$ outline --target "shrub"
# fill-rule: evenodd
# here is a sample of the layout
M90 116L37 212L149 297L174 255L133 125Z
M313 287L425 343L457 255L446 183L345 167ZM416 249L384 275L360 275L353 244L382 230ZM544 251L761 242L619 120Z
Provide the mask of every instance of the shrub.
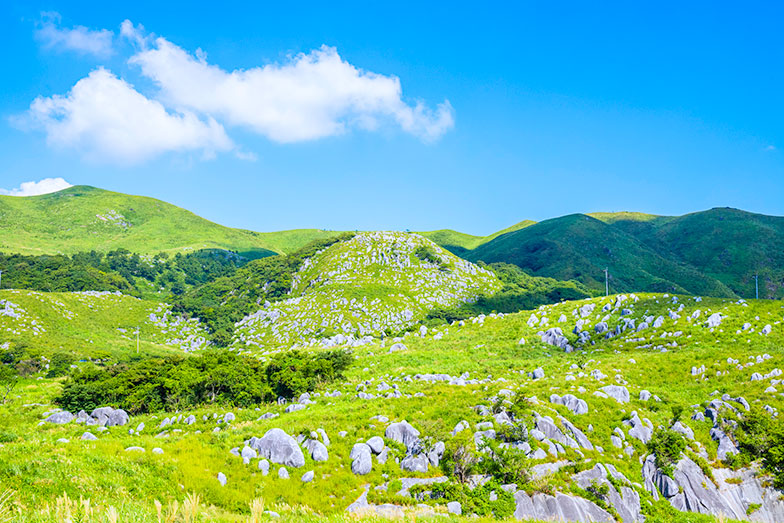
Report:
M669 429L658 429L653 435L647 445L648 451L656 455L656 466L665 474L672 477L673 471L673 467L680 459L680 457L686 447L686 443L682 435Z
M773 418L766 412L761 409L754 407L737 420L737 425L734 429L727 425L736 440L741 454L735 457L729 462L747 462L762 458L763 465L774 475L774 486L779 489L784 488L784 421L777 418Z
M475 449L472 431L464 429L447 442L443 458L440 465L446 474L461 483L465 483L468 479L476 470L479 460L479 455Z
M481 462L481 468L484 473L492 475L494 479L503 484L515 483L519 485L524 485L530 481L529 466L529 462L526 455L522 450L511 447L502 446L497 440L485 440L485 448L483 449L486 453Z
M490 481L482 485L472 489L468 485L450 482L437 483L428 485L416 485L410 489L413 498L421 498L425 492L430 492L431 499L446 503L447 502L456 501L460 503L464 514L475 514L479 516L502 518L510 517L514 512L516 505L512 494L503 490L496 481ZM494 491L497 497L494 501L490 501L490 493Z
M69 377L55 402L66 410L90 410L99 406L110 405L122 408L131 413L151 412L166 409L182 409L204 404L221 404L245 407L274 400L278 396L292 397L314 389L317 384L340 378L352 360L350 353L342 350L317 353L291 351L275 355L267 365L252 357L241 356L229 351L215 349L190 357L148 358L100 369L96 368L76 371Z

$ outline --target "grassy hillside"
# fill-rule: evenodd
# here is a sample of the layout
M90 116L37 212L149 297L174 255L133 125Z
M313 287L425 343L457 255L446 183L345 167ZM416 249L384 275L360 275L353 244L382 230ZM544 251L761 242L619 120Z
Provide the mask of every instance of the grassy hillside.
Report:
M246 257L257 258L280 252L290 252L314 239L332 236L338 233L316 230L298 230L275 233L258 233L221 226L199 217L188 211L155 199L112 192L86 186L76 186L59 192L39 196L25 197L0 196L0 252L11 252L27 254L68 254L93 250L106 251L121 248L141 254L217 248L235 251Z
M694 267L675 261L618 228L586 215L575 214L542 222L498 237L469 252L464 256L473 261L514 263L534 275L551 277L561 280L575 279L595 289L604 288L604 269L609 266L611 291L648 291L690 293L717 296L734 296L733 291L715 279L705 276Z
M258 408L230 409L237 419L224 423L227 408L214 406L133 416L128 426L98 432L91 425L42 423L63 383L59 380L29 378L16 387L8 404L0 407L0 483L9 490L9 521L66 521L61 515L67 502L76 513L80 496L90 500L91 518L72 518L84 521L157 521L154 500L160 501L164 518L178 501L182 521L264 521L263 509L277 512L283 521L357 520L344 511L369 485L368 502L398 513L430 510L434 521L490 521L493 515L472 519L470 511L497 510L503 521L514 521L499 483L515 483L515 499L535 495L587 501L613 510L615 488L637 501L646 521L703 523L751 518L764 509L754 493L765 483L767 508L780 502L768 469L731 468L717 459L718 443L711 437L712 421L693 417L720 403L746 414L739 397L757 411L782 412L784 404L774 369L782 367L784 338L782 302L760 301L743 302L654 294L566 302L516 314L484 317L431 329L425 336L410 335L402 339L406 349L393 352L379 342L353 349L357 359L342 384L321 386L299 410L286 411L290 404L260 404ZM740 502L737 516L680 513L659 493L655 499L643 480L641 463L651 450L642 440L672 427L676 418L694 437L681 439L684 453L701 464L690 488L702 491L714 489ZM398 462L407 455L403 444L384 436L390 424L406 419L419 433L426 450L443 441L448 453L458 448L476 454L475 441L494 438L512 449L477 454L499 467L473 470L491 476L490 488L466 497L446 458L422 472L404 472ZM243 459L229 452L277 427L296 437L323 439L317 428L329 436L327 460L317 461L305 450L303 466L286 466L290 479L278 477L280 466L273 463L267 476L259 468L260 458ZM378 435L390 454L384 464L373 455L369 474L352 474L352 448ZM583 351L568 353L542 341L537 333L558 325L573 345L579 340L572 332L579 319L590 338ZM415 499L402 491L402 478L434 479L448 482L445 497ZM595 479L583 484L577 479L598 464L615 468L612 480ZM585 402L587 411L579 414L555 401L568 393ZM637 324L611 339L594 327L604 321L612 331L632 320ZM446 515L446 502L460 495L464 516ZM531 429L540 426L547 415L555 428L543 439ZM630 394L624 403L608 396L608 386L618 386ZM586 439L562 439L563 445L550 443L572 432L571 425ZM711 328L705 320L713 312L724 315L720 325ZM175 424L159 428L164 417L173 416ZM310 483L299 479L307 470L315 472ZM80 439L86 431L98 436L93 442ZM466 429L455 435L452 430L465 419ZM192 413L196 421L190 426L181 421ZM228 478L224 487L218 481L219 472ZM766 324L773 327L769 335L761 334ZM531 451L512 451L525 443ZM656 327L650 317L663 318ZM114 509L118 518L105 519ZM543 377L529 376L537 368Z
M146 355L180 353L205 346L206 333L199 324L174 317L170 312L170 306L153 301L142 300L129 296L105 292L39 292L23 290L1 290L0 295L0 347L6 350L23 348L30 356L51 358L55 354L67 354L75 359L92 358L128 359L137 353L136 329L139 328L139 354Z
M682 262L698 269L707 276L721 281L739 295L746 297L754 297L754 275L759 273L760 297L784 298L784 217L766 216L729 208L716 208L710 210L677 217L660 217L642 222L623 218L614 222L614 226L632 235L656 251L668 253L672 259Z
M464 253L492 240L500 235L522 229L536 223L530 220L523 221L484 237L471 235L449 229L422 232L418 233L424 237L429 239L437 244L461 257Z
M457 257L417 234L393 232L356 233L351 239L334 244L305 260L293 276L287 299L263 306L237 324L235 343L242 347L266 349L306 342L315 343L320 339L340 336L354 339L369 336L395 335L412 327L425 318L429 312L439 307L450 307L474 301L480 296L493 294L503 286L494 273Z

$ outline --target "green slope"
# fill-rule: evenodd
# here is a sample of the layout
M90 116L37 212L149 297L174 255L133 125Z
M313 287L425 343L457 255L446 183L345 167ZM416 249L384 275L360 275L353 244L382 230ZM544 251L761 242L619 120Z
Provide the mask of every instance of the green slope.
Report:
M0 196L0 251L28 254L66 254L93 250L106 251L121 248L142 254L215 248L235 251L248 257L258 258L278 252L290 252L314 239L332 236L338 233L312 229L265 233L229 228L213 223L179 207L152 198L122 194L86 186L76 186L59 192L33 197Z
M501 289L502 284L492 271L478 267L452 254L419 235L399 232L366 232L319 250L304 260L290 278L290 287L283 300L265 304L260 300L237 325L234 331L234 343L250 349L289 346L293 344L314 344L325 338L340 336L357 339L367 336L377 337L404 332L423 320L435 308L452 307L475 301L480 296L489 296ZM244 286L239 286L226 300L248 292Z
M40 292L25 290L1 290L0 295L0 350L23 348L29 355L50 357L54 354L68 354L76 359L89 358L111 358L115 360L128 359L137 353L136 329L139 329L138 351L142 355L162 355L198 349L206 346L206 332L198 322L184 320L171 314L169 305L108 292Z
M467 258L473 261L498 262L512 263L524 268L534 275L551 277L562 280L574 279L594 288L604 288L604 268L609 267L611 271L611 288L616 291L643 291L692 293L716 296L734 296L733 291L719 281L703 275L695 268L667 257L619 228L582 214L576 214L541 222L510 233L504 234L466 254Z
M619 215L611 222L615 228L633 236L659 253L666 253L670 259L695 267L703 274L721 281L739 295L746 297L754 297L754 275L759 273L760 297L769 298L784 298L784 218L757 214L730 208L715 208L709 210L676 217L653 217L643 220Z
M458 255L463 255L466 251L475 249L481 245L486 243L501 235L528 227L536 223L530 220L525 220L485 237L472 235L449 229L422 232L418 233L444 248Z

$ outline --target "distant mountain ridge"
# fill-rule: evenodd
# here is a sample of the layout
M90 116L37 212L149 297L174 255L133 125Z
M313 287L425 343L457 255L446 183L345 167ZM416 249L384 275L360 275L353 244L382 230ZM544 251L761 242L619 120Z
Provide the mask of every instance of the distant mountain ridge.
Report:
M643 291L689 293L725 297L754 298L754 275L759 274L760 298L784 298L784 217L767 216L729 208L717 208L680 216L661 216L632 212L575 214L538 222L527 220L484 237L447 229L418 233L446 249L472 262L503 262L515 264L533 275L580 282L596 290L604 290L604 268L609 268L611 292ZM251 258L294 252L312 241L336 237L342 232L311 229L261 233L221 226L173 205L151 198L127 195L87 186L76 186L59 192L35 197L0 196L0 253L51 254L124 248L142 254L185 251L212 248L229 250Z
M604 288L604 268L610 271L610 292L642 291L687 293L726 297L755 298L755 274L759 275L759 298L784 298L784 217L767 216L729 208L716 208L676 217L647 215L640 213L596 213L592 215L576 214L544 221L497 237L461 255L472 261L514 263L536 276L547 276L559 279L574 279L594 288Z

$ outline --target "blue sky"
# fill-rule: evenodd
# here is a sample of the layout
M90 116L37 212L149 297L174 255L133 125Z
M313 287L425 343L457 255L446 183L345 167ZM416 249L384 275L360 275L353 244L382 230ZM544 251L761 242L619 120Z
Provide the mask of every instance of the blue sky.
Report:
M784 215L784 33L779 29L784 10L781 3L573 3L444 4L298 3L295 10L279 2L248 7L244 1L213 4L137 2L127 6L74 2L5 2L0 9L0 55L7 72L0 88L0 187L12 191L23 183L49 178L160 198L227 225L263 231L305 227L337 229L453 229L484 235L524 219L540 220L574 212L631 210L662 214L681 214L717 206L730 206L767 214Z

